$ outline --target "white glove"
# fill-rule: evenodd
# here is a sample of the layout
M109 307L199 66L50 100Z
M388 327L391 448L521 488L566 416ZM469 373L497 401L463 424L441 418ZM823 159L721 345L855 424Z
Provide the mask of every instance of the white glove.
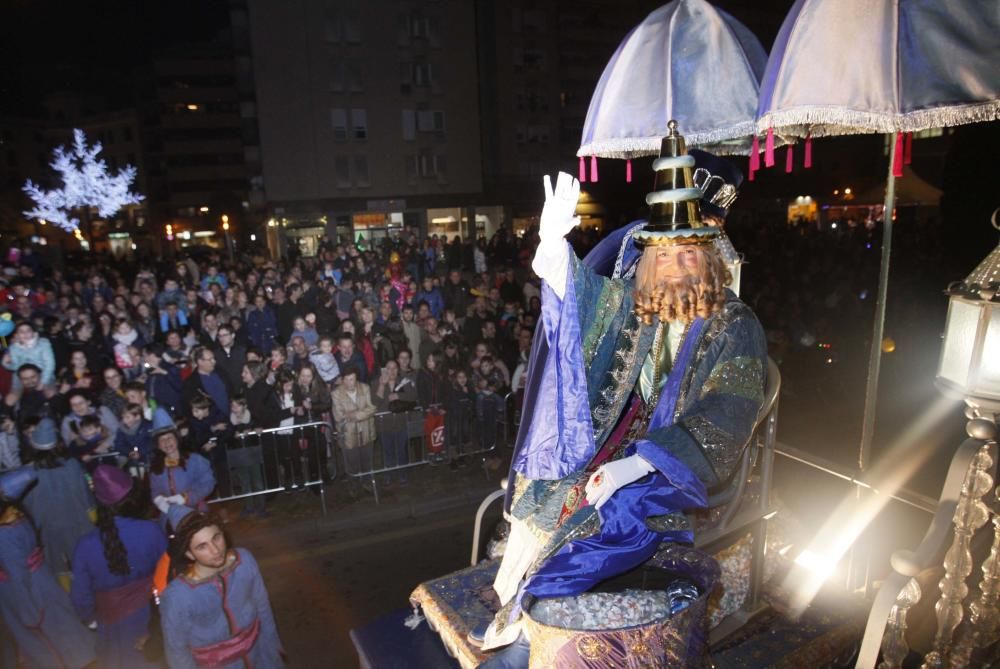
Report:
M655 468L639 455L633 455L601 465L590 478L585 488L587 502L599 509L618 489L643 477Z
M184 495L178 494L166 498L166 501L172 504L178 505L182 505L186 503L186 499Z
M154 504L159 511L164 514L167 513L170 504L166 497L161 495L157 495L153 500Z
M579 222L579 218L574 215L580 191L580 183L567 173L560 172L554 192L550 177L545 175L543 181L546 195L546 199L541 216L539 232L540 242L532 263L532 268L538 276L546 281L560 299L564 297L566 277L568 271L569 251L564 238Z
M565 237L581 220L575 214L580 192L580 185L578 180L563 171L558 174L556 187L553 192L550 175L545 175L543 180L546 197L545 203L541 214L539 232L540 238L545 241L558 241Z

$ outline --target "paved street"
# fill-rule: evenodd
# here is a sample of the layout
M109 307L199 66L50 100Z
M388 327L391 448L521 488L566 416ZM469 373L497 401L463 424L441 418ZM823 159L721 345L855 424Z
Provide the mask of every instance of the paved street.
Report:
M281 533L257 533L248 541L235 540L253 551L260 561L290 665L296 667L351 668L359 665L348 635L349 630L367 623L392 610L407 606L409 593L422 581L445 574L468 565L476 503L441 513L392 521L379 526L337 532ZM483 526L491 530L500 512L498 503Z

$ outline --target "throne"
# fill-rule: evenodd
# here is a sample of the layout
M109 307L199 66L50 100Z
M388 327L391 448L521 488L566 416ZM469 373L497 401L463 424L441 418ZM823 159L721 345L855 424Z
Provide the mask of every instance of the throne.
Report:
M696 538L695 548L714 557L721 570L720 584L708 601L709 643L720 641L765 609L760 596L765 574L767 523L773 513L770 496L780 385L780 373L776 364L769 359L764 402L735 472L730 480L710 493L708 508L691 516ZM436 632L448 653L464 669L472 669L488 656L467 641L469 631L482 623L491 621L500 605L492 587L500 560L479 560L482 519L489 506L503 497L505 490L501 488L487 497L480 506L476 516L470 567L421 584L412 593L410 599L415 611L422 610L430 629Z

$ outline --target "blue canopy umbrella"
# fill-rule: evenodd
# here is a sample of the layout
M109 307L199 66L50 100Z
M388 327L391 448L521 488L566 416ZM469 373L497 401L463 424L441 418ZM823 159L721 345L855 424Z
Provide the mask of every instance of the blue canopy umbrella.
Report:
M609 61L592 96L578 153L582 161L585 156L621 159L657 155L669 121L675 120L689 147L703 148L714 153L747 153L755 130L759 84L768 56L759 41L742 23L703 0L674 0L651 13L627 35Z
M903 133L997 119L1000 115L1000 9L994 0L797 0L786 18L774 44L761 87L757 132L766 133L765 163L773 166L774 135L806 139L810 137L868 133L890 133L891 147L884 204L881 267L869 363L858 467L863 473L869 466L883 337L895 195L895 178L901 176L904 160ZM867 636L857 666L874 666L881 632ZM891 605L896 593L884 588L878 597ZM870 585L870 575L864 572L865 589Z
M867 383L865 409L858 463L862 472L867 468L873 434L891 244L895 178L903 173L902 133L991 120L1000 118L1000 11L995 0L966 0L951 2L936 0L797 0L785 19L774 44L761 85L757 132L767 133L766 164L773 165L774 135L793 138L870 133L892 133L885 202L881 271Z

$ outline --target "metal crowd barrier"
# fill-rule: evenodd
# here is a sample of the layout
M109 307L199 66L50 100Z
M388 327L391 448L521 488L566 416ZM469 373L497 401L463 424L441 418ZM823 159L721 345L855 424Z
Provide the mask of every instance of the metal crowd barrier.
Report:
M333 448L335 431L332 425L324 420L308 423L257 430L250 430L239 434L225 446L225 467L223 471L216 471L216 496L207 502L214 503L253 498L289 490L302 490L312 487L318 487L324 517L327 512L325 492L326 481L336 478L336 460Z
M352 449L345 449L342 437L340 443L345 474L350 478L369 481L375 500L379 500L376 476L382 476L389 480L395 475L405 480L405 470L419 466L443 464L456 457L482 457L485 462L485 454L495 451L498 445L512 445L511 436L516 433L516 418L513 408L514 393L460 401L458 411L444 412L440 426L427 419L445 408L440 403L403 412L379 412L374 415L374 432L372 441ZM344 429L337 431L343 437Z

